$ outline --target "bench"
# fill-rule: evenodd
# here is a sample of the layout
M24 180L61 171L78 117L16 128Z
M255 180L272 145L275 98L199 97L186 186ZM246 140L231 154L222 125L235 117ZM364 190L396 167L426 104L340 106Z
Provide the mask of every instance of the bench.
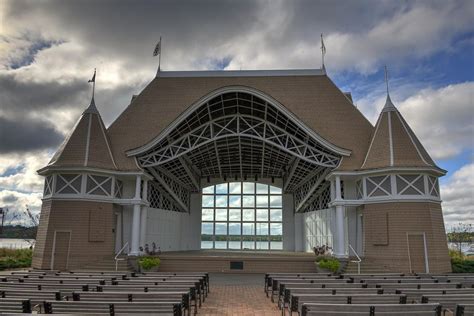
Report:
M363 315L374 316L378 315L389 316L403 316L407 315L418 316L430 315L435 316L441 316L441 308L439 304L356 304L318 304L312 303L310 304L304 304L302 308L301 316L348 316Z
M457 304L474 304L474 294L443 294L439 295L423 295L420 302L425 303L436 302L442 305L443 310L447 311L451 311L451 312L455 310Z
M458 304L457 306L456 304L456 309L454 315L457 316L471 315L474 314L474 304Z
M180 302L116 302L112 303L106 302L69 301L46 301L43 303L45 314L58 314L80 313L78 314L99 313L112 315L119 314L158 314L165 315L182 316L182 306Z
M31 313L32 311L32 305L30 300L28 299L5 298L4 298L0 298L0 311L3 313L7 312L12 313Z
M357 294L351 295L338 295L304 294L294 293L291 295L289 307L290 315L294 312L302 313L302 307L304 304L313 303L342 304L406 304L406 296L403 294L395 295L397 294L373 294L361 295ZM284 316L284 309L282 313Z

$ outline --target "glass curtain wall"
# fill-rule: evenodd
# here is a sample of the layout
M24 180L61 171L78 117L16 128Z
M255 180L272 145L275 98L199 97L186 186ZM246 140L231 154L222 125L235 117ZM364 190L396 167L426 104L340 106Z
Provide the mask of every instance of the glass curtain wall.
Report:
M283 246L282 217L282 190L274 186L259 183L247 182L231 182L205 187L202 193L202 216L201 249L267 250L281 250Z

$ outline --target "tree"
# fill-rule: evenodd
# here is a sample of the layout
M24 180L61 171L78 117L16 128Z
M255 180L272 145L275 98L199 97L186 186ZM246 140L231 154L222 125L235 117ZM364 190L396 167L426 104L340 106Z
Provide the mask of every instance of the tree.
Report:
M473 233L472 228L472 224L463 223L459 222L456 226L453 226L450 233L448 233L448 241L454 243L457 247L460 253L461 255L462 253L462 247L464 243L471 243L472 241Z

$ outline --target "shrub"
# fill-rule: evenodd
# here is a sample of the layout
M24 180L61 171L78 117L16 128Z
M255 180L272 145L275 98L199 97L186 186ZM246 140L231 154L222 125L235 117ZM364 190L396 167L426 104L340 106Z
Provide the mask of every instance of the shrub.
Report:
M335 273L339 270L340 266L340 261L332 257L322 256L320 256L316 258L316 261L319 267L323 269L326 269L334 273Z
M32 262L32 258L33 252L31 249L18 249L0 248L0 270L30 267Z
M158 257L143 257L139 259L138 262L141 268L147 271L155 267L159 267L161 261L160 260Z
M460 251L450 249L449 252L450 258L451 256L451 261L452 269L454 273L474 273L474 258L470 258L466 256L459 252Z

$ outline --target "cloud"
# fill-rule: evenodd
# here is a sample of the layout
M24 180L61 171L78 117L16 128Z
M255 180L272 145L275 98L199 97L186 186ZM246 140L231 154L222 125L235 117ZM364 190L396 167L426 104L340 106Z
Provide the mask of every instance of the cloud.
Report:
M8 209L4 224L6 225L13 224L27 224L31 225L31 224L25 212L27 206L33 214L38 214L40 210L41 204L41 193L28 193L28 194L15 191L7 190L0 190L0 203L4 208Z
M443 201L443 211L446 224L446 228L457 224L461 222L474 224L474 163L470 163L465 165L453 174L447 183L441 186L440 190Z
M474 86L474 82L465 82L467 83L454 84L436 89L427 88L420 91L414 95L401 102L398 107L403 115L434 159L448 159L457 156L465 150L474 151L474 101L473 96Z
M28 121L13 121L0 117L0 153L20 152L24 152L56 146L60 143L63 138L55 129L42 122Z

